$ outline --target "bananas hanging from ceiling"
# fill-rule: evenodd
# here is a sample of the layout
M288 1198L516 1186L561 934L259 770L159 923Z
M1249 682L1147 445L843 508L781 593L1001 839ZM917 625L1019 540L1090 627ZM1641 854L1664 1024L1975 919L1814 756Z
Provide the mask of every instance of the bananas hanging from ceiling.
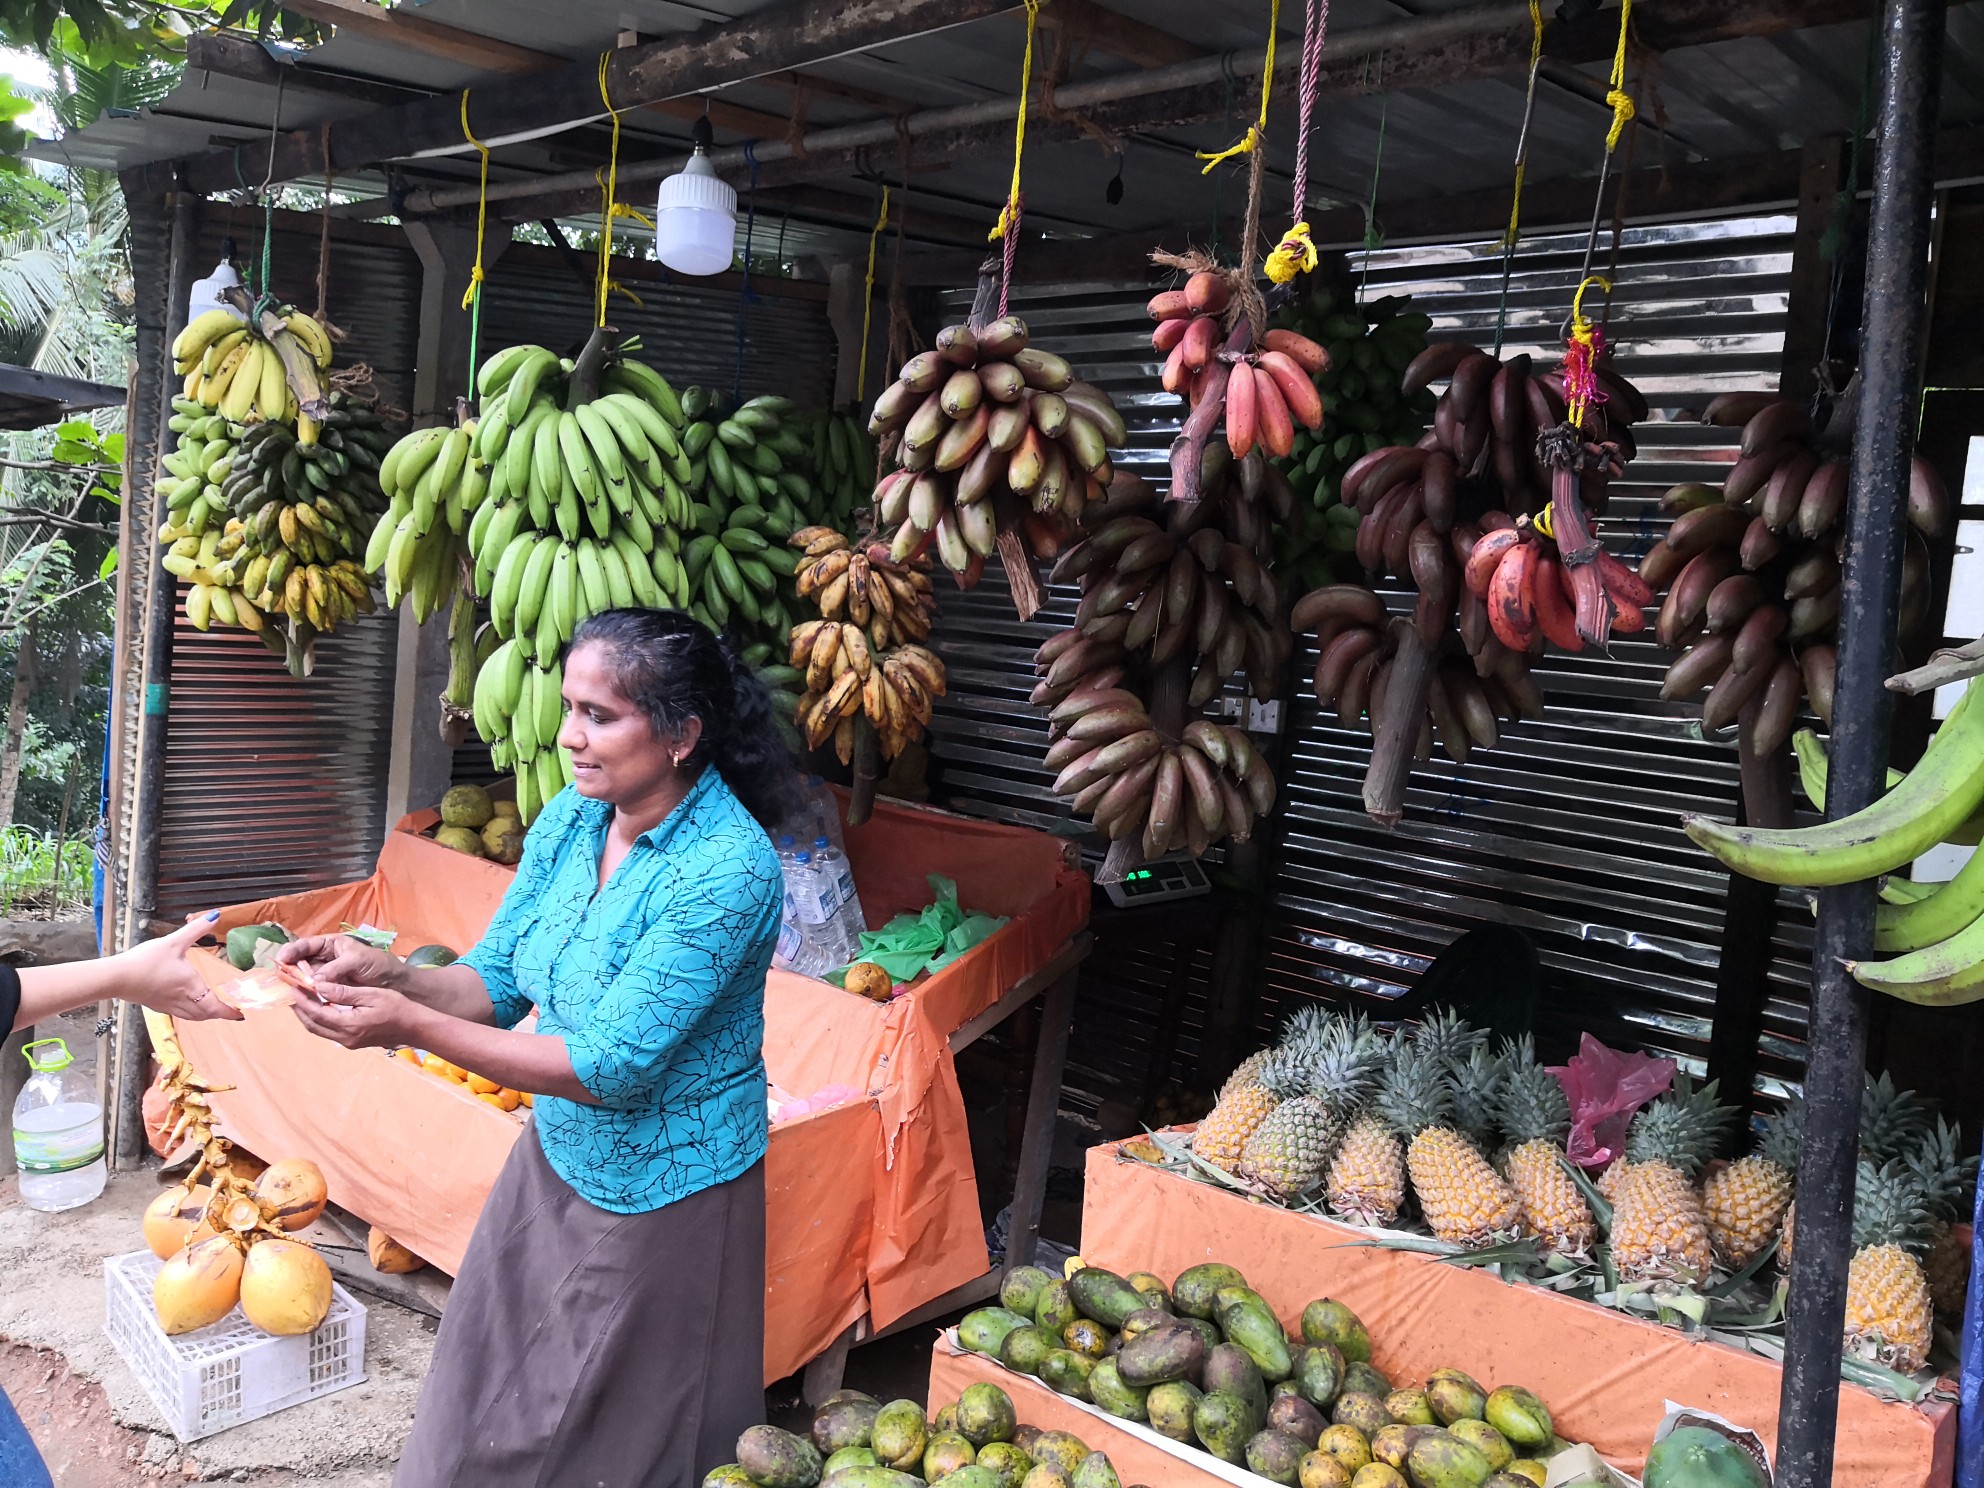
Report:
M843 528L850 525L858 508L865 506L874 483L876 464L875 444L857 408L845 407L808 415L801 421L800 433L809 443L810 476L820 496L819 508L811 514L818 520Z
M250 320L228 308L215 308L195 317L173 341L174 368L184 378L182 397L223 414L230 422L279 421L298 423L301 442L314 445L320 429L322 383L317 373L330 367L334 352L328 333L313 317L291 306L280 306Z

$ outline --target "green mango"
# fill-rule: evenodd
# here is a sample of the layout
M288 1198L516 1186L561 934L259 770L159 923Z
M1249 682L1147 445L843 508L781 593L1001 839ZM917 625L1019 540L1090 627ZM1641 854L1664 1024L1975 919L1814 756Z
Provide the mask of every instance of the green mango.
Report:
M993 1441L980 1448L975 1466L994 1475L998 1481L998 1488L1016 1488L1033 1465L1032 1458L1018 1446L1009 1441Z
M1070 1478L1090 1453L1088 1446L1079 1438L1070 1433L1059 1431L1048 1431L1040 1434L1028 1449L1037 1463L1059 1471L1064 1476Z
M459 959L458 953L448 946L440 944L428 944L417 948L405 957L405 965L410 968L436 968L451 965Z
M1719 1432L1706 1427L1679 1427L1652 1447L1645 1464L1644 1488L1768 1488L1769 1479L1747 1450Z
M1077 1271L1068 1281L1069 1292L1076 1309L1083 1315L1114 1329L1120 1328L1128 1317L1147 1305L1143 1296L1123 1278L1100 1268L1086 1267Z
M931 1435L956 1434L957 1420L956 1404L942 1406L930 1420L929 1429Z
M711 1470L702 1480L702 1488L755 1488L750 1479L739 1464L725 1464Z
M1157 1308L1168 1313L1174 1311L1169 1290L1158 1276L1149 1272L1140 1271L1131 1273L1126 1279L1130 1285L1144 1295L1145 1306Z
M1293 1372L1293 1361L1283 1327L1263 1301L1251 1293L1236 1299L1229 1294L1230 1300L1220 1308L1219 1322L1229 1342L1245 1350L1260 1370L1264 1379L1271 1382L1289 1378Z
M868 1447L880 1406L872 1401L846 1400L825 1405L816 1412L811 1430L812 1442L824 1454L832 1454L849 1447Z
M1042 1289L1036 1308L1035 1321L1058 1339L1067 1325L1080 1315L1070 1295L1066 1281L1055 1280Z
M1368 1438L1385 1426L1393 1423L1381 1397L1358 1391L1345 1390L1339 1394L1332 1408L1332 1423L1353 1426Z
M924 1488L924 1482L920 1477L883 1466L864 1466L847 1467L838 1471L829 1479L824 1480L820 1488Z
M1168 1310L1146 1306L1131 1314L1116 1332L1125 1346L1138 1337L1161 1327L1176 1325L1177 1319Z
M1335 1345L1325 1343L1308 1346L1295 1357L1293 1378L1302 1396L1320 1410L1328 1410L1342 1387L1346 1366L1344 1358Z
M996 1384L980 1381L969 1386L962 1392L956 1407L957 1430L975 1448L982 1448L990 1443L1009 1441L1017 1425L1016 1409L1010 1396Z
M1021 1266L1008 1273L1002 1282L999 1297L1000 1305L1011 1311L1030 1317L1036 1316L1040 1293L1056 1279L1044 1269L1033 1266Z
M1085 1355L1063 1348L1050 1350L1041 1361L1040 1376L1043 1382L1059 1393L1083 1400L1090 1400L1089 1378L1096 1361Z
M1174 1441L1189 1442L1193 1440L1193 1409L1204 1392L1189 1381L1179 1380L1161 1384L1152 1388L1146 1398L1146 1408L1149 1425L1160 1434Z
M1061 1471L1057 1467L1043 1463L1035 1463L1021 1481L1020 1488L1072 1488L1069 1475Z
M1041 1362L1049 1352L1061 1346L1059 1339L1044 1328L1032 1323L1007 1333L998 1358L1008 1367L1025 1374L1038 1375Z
M1425 1393L1432 1412L1443 1425L1450 1425L1464 1419L1483 1420L1487 1396L1469 1380L1456 1379L1450 1376L1431 1378Z
M1546 1406L1535 1394L1521 1387L1503 1386L1491 1392L1484 1403L1484 1418L1516 1447L1526 1449L1538 1448L1549 1444L1554 1434L1552 1418Z
M823 1466L823 1481L844 1468L880 1466L879 1460L870 1448L863 1446L853 1446L840 1449L827 1458Z
M1438 1429L1434 1427L1393 1423L1380 1428L1369 1440L1370 1453L1376 1461L1401 1471L1407 1470L1411 1446L1423 1436Z
M738 1464L757 1488L816 1488L822 1473L822 1456L809 1440L770 1425L756 1425L745 1430L736 1443Z
M1178 1312L1194 1318L1211 1319L1215 1316L1215 1297L1219 1288L1226 1286L1245 1286L1245 1279L1238 1270L1228 1265L1212 1262L1194 1266L1179 1275L1172 1287L1172 1300Z
M927 1417L919 1404L910 1400L898 1400L882 1407L873 1425L870 1445L884 1466L911 1473L921 1466L929 1434Z
M1119 1360L1106 1357L1095 1365L1088 1378L1089 1396L1098 1408L1111 1415L1134 1421L1146 1421L1148 1388L1126 1384L1120 1373Z
M943 1476L941 1480L948 1488L1000 1488L1002 1480L999 1475L985 1469L974 1463ZM928 1480L933 1483L940 1481L935 1478Z
M1425 1390L1413 1388L1403 1388L1393 1391L1385 1397L1385 1407L1394 1420L1403 1424L1429 1426L1441 1424L1434 1413Z
M1121 1488L1120 1480L1108 1458L1104 1453L1097 1451L1089 1454L1077 1467L1071 1478L1071 1488Z
M1266 1388L1258 1367L1247 1353L1236 1345L1223 1343L1208 1355L1202 1374L1201 1383L1208 1393L1220 1392L1230 1394L1244 1401L1258 1418L1265 1419L1268 1403Z
M1269 1427L1313 1446L1329 1424L1317 1407L1297 1394L1287 1394L1271 1400L1267 1418Z
M1445 1431L1429 1430L1411 1444L1406 1471L1412 1482L1422 1488L1485 1488L1486 1481L1494 1470L1478 1450Z
M1131 1386L1146 1387L1171 1381L1196 1377L1203 1368L1209 1353L1202 1336L1195 1330L1167 1321L1166 1325L1141 1334L1125 1343L1116 1361L1124 1381Z
M968 1351L996 1357L1005 1338L1011 1331L1027 1324L1027 1317L1000 1307L987 1307L967 1313L957 1326L959 1345Z
M1310 1302L1302 1314L1300 1329L1304 1341L1312 1345L1332 1344L1340 1351L1346 1362L1369 1362L1371 1355L1370 1337L1367 1329L1349 1308L1331 1299L1325 1298Z
M1463 1419L1451 1424L1448 1429L1452 1435L1476 1449L1488 1460L1491 1470L1498 1471L1506 1468L1516 1457L1515 1451L1506 1437L1485 1420Z
M1249 1471L1273 1483L1292 1486L1296 1484L1301 1461L1308 1448L1303 1440L1270 1427L1258 1432L1247 1441L1244 1448L1244 1460Z
M1340 1389L1345 1392L1359 1392L1374 1395L1381 1400L1390 1394L1394 1387L1391 1381L1367 1362L1353 1362L1346 1364Z
M929 1437L922 1460L922 1474L928 1483L934 1483L974 1463L976 1459L976 1450L963 1436L949 1432L941 1432Z
M1216 1458L1235 1466L1245 1466L1247 1441L1255 1434L1261 1418L1250 1402L1226 1390L1215 1390L1207 1393L1195 1403L1193 1414L1194 1433L1203 1447Z

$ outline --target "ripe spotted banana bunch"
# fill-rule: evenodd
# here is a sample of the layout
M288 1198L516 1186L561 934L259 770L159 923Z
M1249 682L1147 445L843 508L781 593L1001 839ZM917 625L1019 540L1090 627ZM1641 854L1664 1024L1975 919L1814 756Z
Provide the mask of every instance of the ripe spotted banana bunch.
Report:
M1332 706L1341 725L1375 734L1406 619L1389 617L1378 594L1359 583L1337 583L1317 589L1297 600L1291 610L1291 628L1298 634L1316 631L1321 654L1312 680L1319 706ZM1528 670L1527 652L1505 649L1462 655L1450 646L1437 659L1427 685L1426 707L1414 727L1411 752L1420 764L1430 759L1436 746L1457 763L1465 763L1474 749L1494 747L1499 738L1498 721L1542 718L1542 693Z
M1709 403L1704 422L1742 430L1738 455L1720 489L1688 482L1667 491L1662 503L1674 524L1642 561L1639 574L1651 587L1668 591L1654 626L1661 645L1684 653L1669 666L1661 695L1671 700L1692 699L1708 688L1702 719L1713 730L1736 724L1754 753L1773 754L1791 737L1805 702L1831 724L1847 481L1846 455L1834 430L1823 444L1807 408L1765 393L1725 394ZM1908 495L1909 539L1904 557L1900 633L1905 639L1926 620L1929 600L1929 542L1945 535L1950 518L1949 496L1932 465L1915 456Z
M313 411L322 387L314 372L329 368L334 354L327 331L312 317L291 306L268 312L252 325L233 310L218 307L195 318L174 340L175 369L184 377L183 397L220 412L235 424L259 420L300 423L299 433L305 443L315 443L318 427Z
M898 564L880 542L859 549L831 527L813 526L794 533L788 543L801 552L796 591L818 607L822 618L793 627L789 644L789 666L800 688L792 704L792 717L805 749L821 748L831 739L844 765L853 759L857 720L863 718L874 728L883 757L891 760L921 735L947 685L943 663L919 642L928 637L936 607L927 556Z
M1121 418L1104 392L1076 378L1066 360L1031 346L1024 322L1007 316L976 332L962 324L939 331L935 349L912 358L878 399L868 427L901 468L884 476L873 492L879 525L894 534L890 553L901 562L934 545L939 558L966 586L977 581L1003 530L1018 531L1037 555L1050 557L1087 502L1101 497L1111 477L1108 451L1128 437Z
M792 586L798 558L783 545L792 532L818 520L824 504L809 469L810 446L793 419L793 405L783 397L754 397L730 412L722 395L692 386L682 396L687 423L683 443L690 462L691 530L683 552L677 603L718 631L727 631L744 644L746 657L757 661L781 649L802 609Z
M821 502L815 515L838 526L851 525L857 508L865 506L874 483L876 451L863 418L853 408L840 408L809 415L799 422L800 436L810 445L807 469Z
M1058 771L1053 790L1072 799L1074 811L1090 816L1098 832L1112 841L1139 836L1144 857L1149 861L1182 849L1197 857L1220 840L1247 841L1255 819L1273 809L1275 780L1243 730L1199 718L1186 723L1179 739L1169 740L1155 727L1139 695L1121 687L1089 687L1072 692L1051 709L1047 767Z
M1289 304L1279 324L1324 346L1324 369L1314 378L1329 416L1329 427L1319 431L1297 429L1290 457L1277 463L1303 501L1277 534L1276 569L1296 587L1307 591L1349 577L1359 514L1339 499L1342 476L1358 458L1389 445L1409 445L1420 438L1436 401L1425 388L1408 395L1400 386L1405 369L1424 348L1430 317L1410 310L1410 297L1389 296L1365 306L1341 301L1318 279L1309 292Z
M1281 594L1264 561L1274 517L1289 509L1294 498L1257 452L1239 463L1237 478L1221 482L1217 494L1192 504L1160 502L1152 487L1128 471L1116 474L1106 495L1083 510L1086 539L1062 552L1051 575L1054 583L1081 580L1084 594L1075 614L1075 630L1084 637L1120 645L1122 653L1153 670L1182 655L1194 663L1187 706L1202 708L1244 667L1256 698L1272 697L1292 642L1283 623Z
M1282 460L1293 455L1298 427L1313 432L1322 426L1324 408L1314 377L1328 369L1328 355L1318 342L1292 329L1278 327L1265 332L1259 349L1251 349L1251 332L1236 323L1229 338L1223 319L1232 300L1228 275L1208 268L1191 275L1182 289L1162 292L1151 300L1147 309L1158 325L1152 336L1153 348L1167 356L1160 381L1167 392L1184 395L1192 406L1223 397L1223 425L1227 447L1235 459L1244 458L1258 443L1272 456ZM1223 383L1212 373L1216 363L1226 369ZM1223 341L1228 356L1220 358Z
M277 420L238 426L191 399L175 399L172 425L179 434L178 448L164 460L158 489L170 516L160 533L165 570L191 583L185 604L189 621L202 631L215 622L257 632L300 678L314 665L314 637L374 605L370 585L354 554L385 502L375 476L390 435L379 413L342 393L332 395L316 441L305 444L291 425Z

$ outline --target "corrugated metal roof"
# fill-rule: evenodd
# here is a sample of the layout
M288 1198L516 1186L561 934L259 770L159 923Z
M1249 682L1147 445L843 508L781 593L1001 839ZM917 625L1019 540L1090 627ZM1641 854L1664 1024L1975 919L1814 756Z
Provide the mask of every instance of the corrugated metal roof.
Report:
M1853 133L1863 115L1869 27L1861 21L1671 51L1634 65L1640 99L1639 162L1729 157L1786 149L1824 133ZM1381 58L1374 61L1369 94L1325 96L1314 123L1314 188L1341 203L1412 201L1507 182L1525 97L1520 74L1386 91ZM1048 141L1037 134L1025 157L1028 211L1073 233L1143 231L1212 216L1216 200L1232 213L1243 189L1244 163L1202 177L1194 151L1221 147L1241 133L1255 106L1254 81L1238 80L1231 122L1146 131L1121 139L1124 197L1114 206L1103 195L1119 164L1107 140ZM1005 96L1017 85L1026 30L1018 11L820 63L812 75L929 108ZM598 55L630 20L647 38L683 33L760 9L737 1L573 0L552 8L525 0L430 0L418 17L571 60ZM162 105L137 117L106 118L41 153L103 169L207 151L215 140L264 138L276 104L273 87L191 73ZM1572 70L1554 66L1539 86L1529 168L1531 181L1588 175L1596 169L1604 134L1603 63ZM502 76L346 29L309 55L309 65L435 92L490 85ZM1263 17L1251 8L1209 6L1189 0L1120 0L1118 11L1212 56L1263 44ZM1950 126L1984 121L1984 6L1952 6L1942 116ZM917 177L918 188L942 191L960 216L988 215L1004 194L1011 162L1004 147L981 150ZM566 170L597 158L599 139L569 133L498 151L494 179ZM1284 210L1296 117L1295 89L1277 88L1269 123L1271 217ZM622 117L629 157L681 145L689 130L684 120L637 110ZM307 127L374 107L292 87L282 100L285 127ZM1064 79L1083 80L1124 72L1105 25L1076 48ZM718 90L716 97L782 118L794 108L791 89L762 80ZM809 91L805 116L812 127L884 116L878 107ZM1329 19L1335 34L1398 19L1388 0L1337 0ZM409 179L450 185L470 176L470 156L420 160ZM1053 75L1057 44L1044 33L1036 50L1036 79ZM892 148L878 146L865 169L894 177ZM1467 0L1432 0L1410 7L1423 16L1462 8ZM1298 40L1299 17L1291 12L1281 28L1285 48ZM822 241L822 251L846 251L859 241L845 234ZM256 183L252 144L243 148L243 184ZM1036 122L1055 111L1037 103ZM720 142L742 138L719 127Z

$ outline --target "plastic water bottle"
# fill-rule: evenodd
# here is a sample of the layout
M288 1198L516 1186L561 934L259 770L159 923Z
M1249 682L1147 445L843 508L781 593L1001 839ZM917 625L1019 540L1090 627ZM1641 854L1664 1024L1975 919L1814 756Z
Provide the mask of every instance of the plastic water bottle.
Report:
M98 1103L94 1083L73 1067L73 1060L62 1039L50 1038L27 1044L23 1052L35 1073L22 1089L13 1110L13 1138L21 1199L28 1207L53 1213L89 1203L100 1195L107 1182L102 1106ZM53 1050L38 1058L34 1050Z
M793 861L800 872L799 886L795 892L799 914L810 949L819 959L809 974L817 976L833 968L847 964L852 957L842 930L841 904L834 878L816 861L810 851L800 850Z
M838 848L824 835L815 839L812 850L813 857L822 872L832 881L839 904L836 920L845 954L844 961L851 960L860 954L860 935L867 928L852 870L845 852Z
M779 837L778 852L785 878L785 905L779 940L775 949L774 964L797 974L816 977L843 962L837 955L838 943L831 926L831 889L824 884L809 852L799 849L790 834Z
M797 850L793 835L787 834L779 836L776 847L784 882L781 924L772 962L776 968L810 976L807 964L807 942L804 925L798 913L798 900L795 891L798 871L795 861Z
M844 854L845 842L838 801L821 776L815 774L805 777L803 791L810 808L812 837L824 836Z

